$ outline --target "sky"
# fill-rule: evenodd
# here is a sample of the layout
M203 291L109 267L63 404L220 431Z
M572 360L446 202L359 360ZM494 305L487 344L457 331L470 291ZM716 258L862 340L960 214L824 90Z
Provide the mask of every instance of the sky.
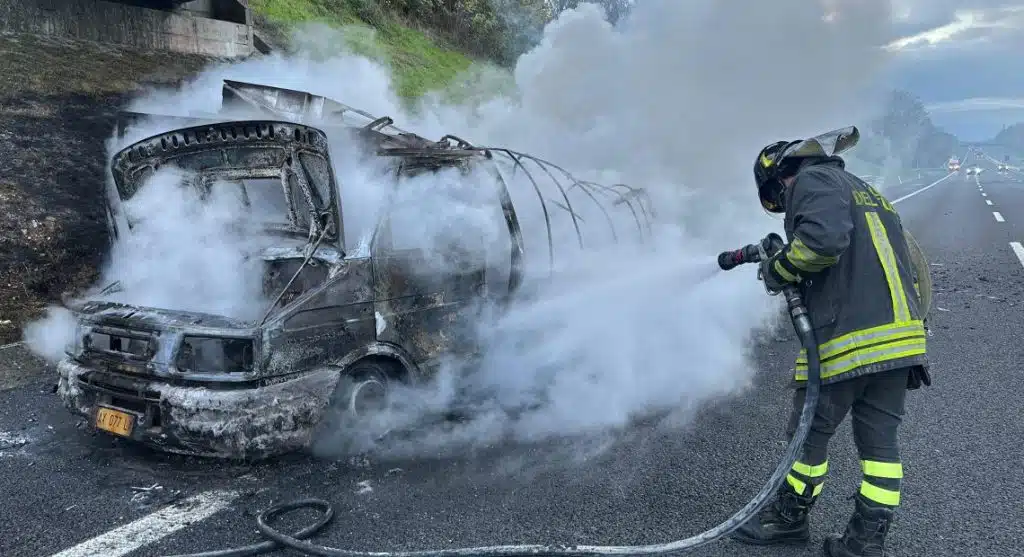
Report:
M921 98L935 123L966 141L990 140L1005 125L1024 121L1024 1L1010 2L991 0L892 0L894 37L887 47L894 56L889 77L894 86L908 90Z

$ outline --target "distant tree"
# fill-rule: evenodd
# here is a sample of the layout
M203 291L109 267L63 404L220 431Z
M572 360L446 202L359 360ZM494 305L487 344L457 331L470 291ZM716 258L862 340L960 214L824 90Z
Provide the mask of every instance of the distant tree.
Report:
M553 13L549 0L489 0L491 5L501 24L503 32L503 38L498 58L499 62L513 63L519 55L536 45L540 40L544 27L553 17Z
M936 127L931 120L922 102L914 95L906 91L896 90L890 96L882 115L872 126L875 132L888 140L893 155L906 164L923 167L941 166L952 155L961 149L960 142L955 136Z
M615 24L628 13L632 6L634 0L547 0L550 5L552 13L556 15L568 9L572 9L577 7L583 3L591 3L599 5L605 9L609 22Z
M1004 146L1014 152L1018 153L1018 157L1024 155L1024 122L1007 126L996 135L992 141Z
M910 93L898 90L892 92L877 130L892 143L890 144L899 151L901 155L908 155L914 151L923 133L931 126L931 122L922 102Z
M930 128L921 138L915 151L912 165L918 167L942 167L951 155L961 150L960 142L954 135L936 128Z

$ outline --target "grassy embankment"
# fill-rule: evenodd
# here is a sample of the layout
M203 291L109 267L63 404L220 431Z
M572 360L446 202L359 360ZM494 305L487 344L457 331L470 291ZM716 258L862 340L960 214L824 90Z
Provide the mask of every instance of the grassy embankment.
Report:
M387 65L392 71L396 93L406 99L414 99L427 92L445 89L452 80L469 69L474 60L443 41L392 16L378 12L367 18L366 11L361 12L355 7L361 0L251 0L250 5L256 17L258 28L276 43L283 42L294 27L300 24L316 22L344 30L345 46L353 52L363 55Z

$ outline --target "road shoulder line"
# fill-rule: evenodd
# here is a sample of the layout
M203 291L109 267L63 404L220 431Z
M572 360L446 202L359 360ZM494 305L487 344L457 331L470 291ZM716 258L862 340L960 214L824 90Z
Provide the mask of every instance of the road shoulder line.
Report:
M892 201L891 203L895 204L910 198L931 188L953 176L957 173L950 173L930 184L912 192L897 199Z

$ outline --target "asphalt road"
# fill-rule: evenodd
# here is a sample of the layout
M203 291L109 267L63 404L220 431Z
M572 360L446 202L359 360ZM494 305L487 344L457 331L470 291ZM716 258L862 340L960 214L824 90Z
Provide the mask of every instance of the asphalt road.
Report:
M405 550L502 543L644 544L682 538L716 524L749 501L781 457L784 426L790 403L785 381L797 345L791 340L764 347L757 387L703 411L690 428L670 432L643 425L617 439L613 450L566 465L571 448L543 447L500 448L463 457L410 461L325 463L299 454L262 465L232 465L149 452L88 431L60 408L52 389L53 374L19 371L20 380L0 393L0 556L155 555L217 549L259 541L253 515L275 502L304 497L325 497L337 506L337 520L315 541L352 549ZM931 260L936 293L930 322L933 386L910 394L902 437L905 467L903 506L890 537L895 556L1022 556L1024 427L1021 340L1024 336L1024 247L1017 256L1010 242L1024 242L1024 174L999 175L992 164L980 162L986 169L977 180L960 172L920 192L944 174L909 177L884 187ZM859 467L847 420L832 443L830 478L813 518L814 538L808 548L756 549L726 541L698 550L694 555L743 556L819 555L823 536L844 526L859 479ZM104 550L90 553L88 543L100 535Z

